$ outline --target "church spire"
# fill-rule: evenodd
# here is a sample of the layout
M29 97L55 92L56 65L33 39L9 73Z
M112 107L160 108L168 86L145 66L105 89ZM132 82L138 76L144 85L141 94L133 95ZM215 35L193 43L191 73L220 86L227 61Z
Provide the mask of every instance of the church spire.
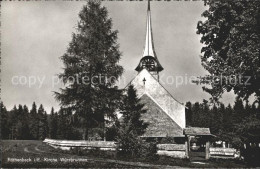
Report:
M146 33L145 45L143 55L143 57L147 56L151 56L156 58L156 54L154 50L153 39L152 33L151 16L150 4L150 0L148 0L147 18Z
M147 17L146 34L145 45L142 58L141 59L138 65L135 70L139 72L143 70L144 69L146 69L152 74L159 80L159 72L163 70L163 68L159 62L156 55L154 48L152 32L151 19L150 0L148 0Z

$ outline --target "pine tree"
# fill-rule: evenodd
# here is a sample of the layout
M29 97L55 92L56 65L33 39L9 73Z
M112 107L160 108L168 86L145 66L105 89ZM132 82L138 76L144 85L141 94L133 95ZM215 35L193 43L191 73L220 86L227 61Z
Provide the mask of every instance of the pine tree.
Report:
M37 107L35 102L33 102L32 107L32 109L30 111L30 125L29 123L30 133L32 134L30 134L32 138L30 139L33 139L38 140L39 138L39 120L37 111Z
M229 103L228 106L227 106L223 115L223 127L225 130L226 131L230 131L231 127L232 129L233 122L232 124L233 113L233 109Z
M210 112L211 112L210 115L210 130L212 134L217 135L218 133L219 125L218 110L217 106L214 104Z
M10 112L10 122L9 120L10 124L10 130L11 128L10 135L10 139L17 139L17 134L16 125L18 121L17 117L18 113L18 110L15 104L13 108Z
M65 110L61 107L58 113L58 121L57 125L58 123L57 138L60 139L65 139L66 137L66 123Z
M30 139L30 135L29 122L29 111L27 106L25 104L21 109L20 107L22 106L19 106L20 111L23 111L21 112L20 112L19 123L20 126L18 131L19 135L19 139L26 140L26 139Z
M44 109L42 104L41 104L38 110L39 126L39 138L40 140L44 140L46 138L47 134L47 114Z
M5 106L4 105L2 101L0 104L1 108L0 106L1 110L1 139L8 139L9 137L10 132L10 128L8 116L8 111L7 111Z
M50 132L49 137L52 139L56 139L57 137L58 124L56 123L58 123L57 119L57 115L54 111L54 109L52 106L50 117L49 134Z
M193 113L192 118L192 126L197 126L201 125L200 121L198 117L199 117L200 107L199 101L198 103L197 101L192 107L192 115Z
M30 114L34 115L37 114L37 107L35 102L33 102L32 107L31 111L30 109Z
M248 100L246 100L245 108L244 115L247 116L251 115L253 113L251 107L251 105L250 105Z
M233 116L234 123L239 123L244 119L245 115L245 111L242 99L241 99L237 97L236 98L235 103L233 108L234 110L234 118Z
M186 117L186 125L188 126L192 126L192 114L193 116L192 112L191 108L192 110L192 106L191 102L187 102L185 106L186 107L185 111Z
M19 104L16 117L17 120L15 126L16 139L20 139L22 140L29 139L29 134L28 117L28 108L25 106L23 106Z
M210 124L210 110L209 105L207 100L203 99L203 102L200 107L201 107L202 110L200 111L201 113L199 122L200 126L198 127L208 127L210 126L209 122Z
M142 113L143 114L147 112L144 108L144 104L140 104L140 99L137 98L136 91L132 85L128 86L127 95L123 100L123 104L121 108L122 120L121 124L119 124L118 129L118 135L117 140L119 144L119 148L121 148L124 153L133 155L138 154L138 149L139 151L142 142L140 138L141 135L143 135L148 125L148 124L144 122L141 118Z
M114 90L118 90L114 86L116 81L123 72L123 68L117 64L120 59L121 54L119 51L119 46L117 42L117 31L112 31L112 22L111 18L108 18L108 13L106 8L101 6L100 2L96 1L88 1L88 4L83 7L79 14L80 21L78 23L77 28L77 32L73 34L72 39L66 52L61 58L64 64L64 72L59 76L67 86L59 92L55 92L55 98L60 101L63 108L76 113L81 119L81 126L84 130L83 134L86 140L88 136L88 129L97 126L96 122L101 123L104 119L105 115L113 117L115 114L115 108L110 106L111 102L115 102L112 98ZM105 109L114 109L109 111L102 111Z
M226 109L224 104L222 103L220 103L220 105L218 109L218 134L221 135L223 133L224 127L223 128L224 122L224 116Z

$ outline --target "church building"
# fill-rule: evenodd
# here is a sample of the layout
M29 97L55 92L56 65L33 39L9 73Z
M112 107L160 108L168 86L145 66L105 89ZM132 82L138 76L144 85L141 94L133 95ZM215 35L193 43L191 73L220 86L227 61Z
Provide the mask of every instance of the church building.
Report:
M147 111L142 117L144 121L150 123L145 134L141 137L154 138L163 138L167 137L180 138L184 138L183 130L186 126L185 112L185 108L184 104L180 102L169 93L163 86L160 82L160 72L164 70L163 66L160 64L159 59L155 51L152 31L151 14L150 5L150 1L148 0L147 18L146 33L145 44L143 54L141 58L139 63L135 69L138 73L136 76L128 85L133 85L136 90L137 90L137 94L141 100L141 102L145 104Z

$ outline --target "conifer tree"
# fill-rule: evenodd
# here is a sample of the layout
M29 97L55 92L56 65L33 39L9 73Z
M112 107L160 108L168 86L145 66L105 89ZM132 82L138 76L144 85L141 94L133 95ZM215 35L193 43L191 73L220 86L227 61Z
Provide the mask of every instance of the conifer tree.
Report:
M34 139L38 140L39 138L39 120L37 111L37 107L35 102L33 102L32 107L30 111L30 122L29 126L32 139Z
M11 128L10 135L10 139L17 139L17 134L16 125L18 121L17 117L18 113L18 110L15 104L13 108L10 112L10 130Z
M46 138L47 134L47 114L44 109L42 104L41 104L38 110L39 126L39 138L40 140L44 140Z
M138 154L138 150L140 149L142 140L141 142L140 136L143 135L148 125L148 124L144 122L141 118L142 113L143 114L147 112L144 108L144 104L141 104L139 99L137 97L136 91L132 85L131 84L128 88L126 97L123 99L123 103L121 108L122 120L118 127L118 135L117 140L119 144L119 148L121 148L123 153L134 155L134 154Z
M22 118L23 108L21 104L19 104L18 107L18 109L15 114L16 118L16 123L13 125L15 125L15 129L16 137L15 139L22 139L22 131L21 133L22 129L22 121L21 123L23 116Z
M199 118L198 118L200 110L200 106L199 102L196 102L192 107L192 115L193 113L192 120L192 126L199 126L200 124Z
M50 117L49 134L50 132L49 137L52 139L56 139L57 137L58 124L56 123L58 123L57 119L57 115L54 111L54 109L52 106Z
M87 5L85 5L78 15L80 19L78 23L76 33L73 32L72 39L66 52L61 58L64 64L64 72L60 74L60 77L67 86L59 91L61 92L55 92L55 98L60 101L62 107L76 113L81 119L81 126L84 130L83 136L86 140L88 136L88 129L90 128L97 127L100 123L104 123L104 116L113 117L115 116L115 107L110 105L116 101L113 96L117 88L114 88L115 82L123 72L123 68L118 64L121 54L119 51L119 46L117 42L117 31L112 30L112 20L108 16L107 8L101 6L101 3L97 1L88 1Z
M209 106L208 101L207 102L204 98L203 100L202 106L201 108L202 110L200 111L201 113L200 117L201 119L199 123L200 125L200 127L205 127L203 126L208 127L210 124L209 125L210 121L210 110Z
M245 111L242 99L241 99L237 97L236 98L235 103L233 108L234 110L234 116L233 121L234 119L234 123L238 123L242 121L243 118L244 120L245 115Z
M186 125L188 126L192 126L192 114L193 116L192 112L191 108L192 110L192 106L191 102L187 102L185 106L186 107L185 111L186 117Z
M4 106L3 102L0 102L1 114L1 139L8 139L9 137L10 131L9 120L8 115L8 111L7 111L5 106Z
M19 133L20 137L20 139L24 140L29 139L30 139L30 135L29 122L29 111L27 106L25 104L22 109L22 112L19 114L21 114L19 119L20 125Z
M66 131L67 133L66 128L67 128L66 125L66 121L65 112L64 108L61 107L58 113L58 121L57 125L58 123L57 138L60 139L65 139L66 137Z

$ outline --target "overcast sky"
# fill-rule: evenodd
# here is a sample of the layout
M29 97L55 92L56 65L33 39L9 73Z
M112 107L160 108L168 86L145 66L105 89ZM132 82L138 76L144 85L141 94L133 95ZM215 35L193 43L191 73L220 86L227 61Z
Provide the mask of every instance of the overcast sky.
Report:
M59 85L56 85L52 82L57 74L62 72L63 65L59 57L63 55L71 39L71 35L75 30L76 24L78 20L78 14L86 2L80 1L3 1L1 9L1 27L2 72L1 76L2 82L2 100L9 110L16 104L25 104L31 107L33 100L37 105L42 104L49 114L52 105L57 111L60 105L53 97L53 91L58 91ZM201 76L207 73L201 65L199 56L202 45L200 43L200 36L196 34L196 26L198 21L203 19L200 14L206 9L202 1L155 1L151 3L153 35L155 49L158 58L164 69L161 73L162 83L165 87L175 98L184 103L188 101L194 102L209 98L209 94L202 91L201 87L194 84L187 84L177 85L171 81L178 76L188 77L193 76ZM145 38L147 1L130 1L105 1L101 4L106 6L113 21L113 28L119 31L118 38L120 49L123 54L120 63L125 69L121 82L119 86L123 87L138 73L134 70L138 63L142 55ZM230 94L225 94L222 100L225 103L233 102L234 95ZM31 79L31 86L27 83Z

